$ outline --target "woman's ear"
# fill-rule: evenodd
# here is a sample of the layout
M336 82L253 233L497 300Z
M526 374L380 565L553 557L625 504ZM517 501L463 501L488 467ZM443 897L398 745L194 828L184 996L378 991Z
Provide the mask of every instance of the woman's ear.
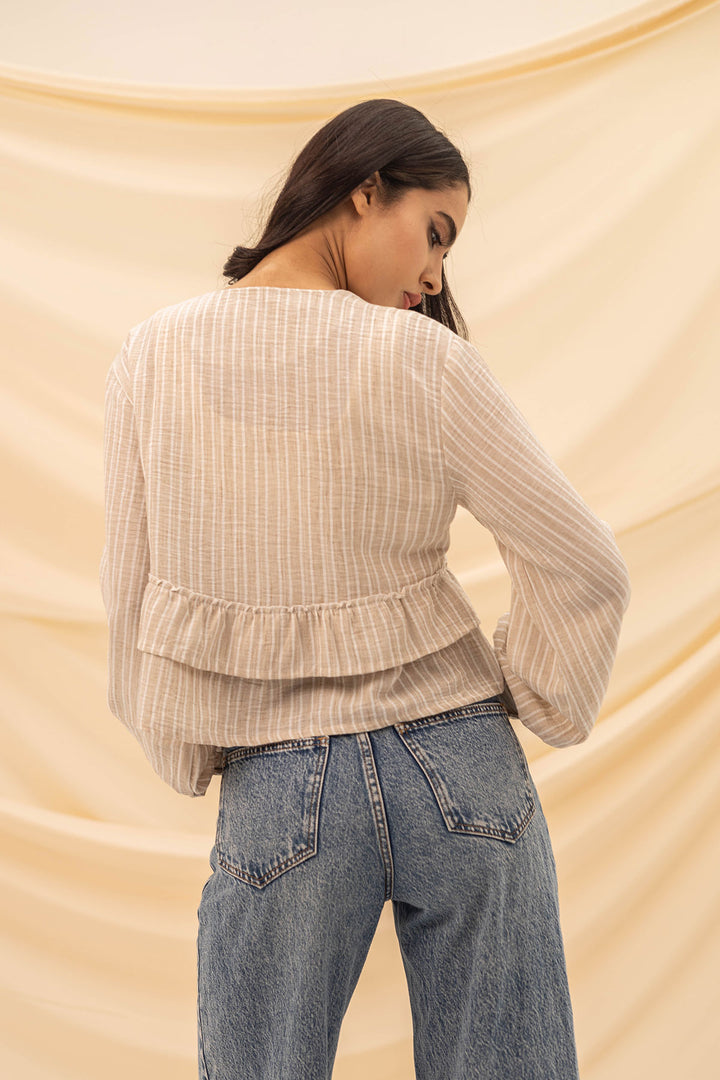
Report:
M357 213L362 215L366 214L372 203L376 201L378 188L380 184L380 179L379 172L376 170L371 176L365 180L353 190L351 197Z

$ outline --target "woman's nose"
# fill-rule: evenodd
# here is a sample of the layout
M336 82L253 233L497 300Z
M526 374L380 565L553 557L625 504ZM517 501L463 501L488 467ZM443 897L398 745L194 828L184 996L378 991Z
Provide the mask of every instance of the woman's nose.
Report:
M439 272L429 269L426 271L423 281L423 291L435 294L442 291L442 265Z

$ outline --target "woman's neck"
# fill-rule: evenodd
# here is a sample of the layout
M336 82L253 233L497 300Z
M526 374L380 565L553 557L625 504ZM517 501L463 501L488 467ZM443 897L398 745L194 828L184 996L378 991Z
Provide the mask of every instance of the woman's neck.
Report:
M287 288L338 290L347 288L343 257L336 238L326 235L319 226L305 234L295 238L266 255L259 263L232 287L255 286L271 286Z

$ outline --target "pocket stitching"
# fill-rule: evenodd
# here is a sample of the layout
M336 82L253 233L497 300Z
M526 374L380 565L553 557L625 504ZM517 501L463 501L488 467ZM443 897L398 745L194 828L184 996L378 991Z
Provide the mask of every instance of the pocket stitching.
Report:
M323 753L318 754L313 779L313 786L306 815L307 827L305 831L307 839L301 848L294 854L275 866L259 877L229 863L223 858L220 848L220 833L221 819L219 818L216 833L216 848L219 865L229 874L258 888L263 888L272 880L292 867L317 853L320 796L322 792L328 757L329 737L322 736L306 740L299 740L306 746L313 744ZM291 749L291 746L278 746L270 752L278 752ZM241 750L259 751L259 747L242 747ZM268 746L275 746L275 744L263 744L263 750ZM224 797L220 809L224 809Z
M513 831L509 833L489 825L473 825L458 821L452 813L449 793L439 773L432 766L432 762L426 757L427 767L404 736L407 724L394 724L401 739L424 773L449 831L500 839L514 844L525 830L536 810L536 806L529 781L529 772L526 760L516 733L508 720L508 725L515 744L515 757L522 768L524 779L524 792L528 807ZM422 747L417 747L418 752L422 755ZM431 723L435 723L435 718L429 718ZM501 710L506 719L508 714ZM436 722L445 722L444 718ZM443 806L443 798L447 805ZM422 718L423 724L426 718Z

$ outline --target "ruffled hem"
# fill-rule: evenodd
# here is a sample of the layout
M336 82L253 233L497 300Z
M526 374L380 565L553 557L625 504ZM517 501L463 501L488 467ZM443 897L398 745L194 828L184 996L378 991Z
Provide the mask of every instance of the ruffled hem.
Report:
M440 570L393 593L373 595L341 602L290 606L252 606L199 593L149 574L142 603L138 633L138 649L205 670L252 679L271 679L351 675L398 666L445 647L481 624L466 592L445 564Z

